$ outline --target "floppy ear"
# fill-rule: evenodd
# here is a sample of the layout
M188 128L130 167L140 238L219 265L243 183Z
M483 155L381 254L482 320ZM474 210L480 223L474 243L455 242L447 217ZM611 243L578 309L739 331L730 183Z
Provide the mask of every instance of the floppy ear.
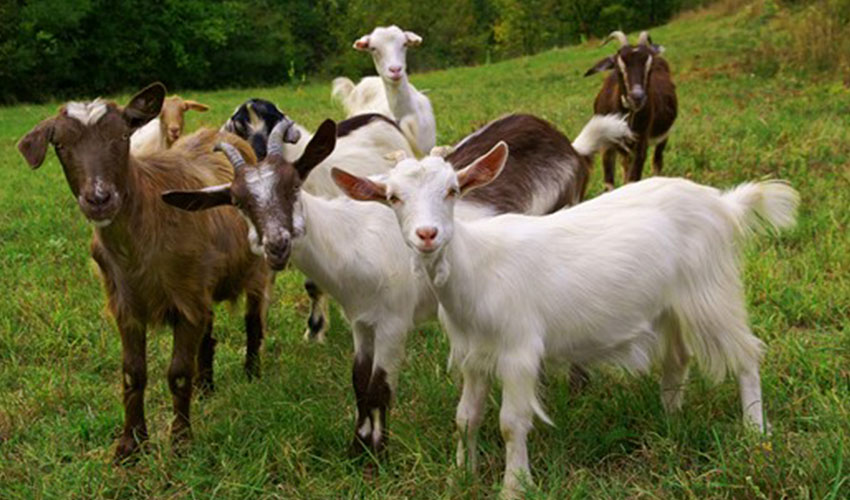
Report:
M462 195L475 188L486 185L496 178L502 170L508 157L508 145L503 141L499 141L489 152L475 160L474 162L457 173L459 186Z
M17 145L18 149L29 165L33 169L37 169L43 162L45 158L48 145L52 140L54 130L55 118L53 117L44 120L35 127L20 140Z
M422 37L411 31L405 31L404 33L406 40L405 46L412 47L419 46L422 42Z
M194 211L203 210L223 205L232 205L230 189L230 184L223 184L225 185L214 186L198 190L186 191L176 190L163 192L161 196L163 201L168 204L181 209L189 211Z
M300 158L296 161L294 165L303 181L313 168L328 157L333 151L335 147L336 137L336 123L332 120L328 119L322 123L306 147Z
M585 77L602 71L606 71L615 68L615 63L614 56L609 56L599 61L591 68L584 74Z
M207 105L191 100L184 100L183 107L184 111L191 110L201 112L205 112L209 110L209 108Z
M369 45L370 37L369 35L365 35L360 38L354 42L353 47L355 50L366 51L370 49Z
M133 129L139 128L151 120L159 115L166 94L166 90L163 84L156 82L143 89L133 96L128 104L123 111L123 116L127 124Z
M331 170L331 175L334 181L346 195L355 200L364 201L373 201L386 202L386 186L368 179L356 176L338 168L334 167Z

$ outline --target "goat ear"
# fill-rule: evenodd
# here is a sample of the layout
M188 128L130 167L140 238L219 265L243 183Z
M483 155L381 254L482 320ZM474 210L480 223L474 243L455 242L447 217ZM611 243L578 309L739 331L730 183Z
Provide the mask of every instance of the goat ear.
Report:
M128 125L133 129L137 129L159 115L166 95L166 90L163 84L156 82L143 89L133 96L128 104L123 111L123 116Z
M331 170L331 175L334 181L346 195L355 200L364 201L373 201L386 202L386 186L368 179L356 176L338 168L334 167Z
M176 190L163 192L161 195L163 201L168 204L181 209L189 211L194 211L203 210L223 205L228 205L232 204L230 188L230 183L225 185L215 186L199 190L187 191Z
M369 50L370 35L365 35L360 38L353 43L353 48L357 50L364 51Z
M599 61L591 68L584 74L585 77L603 71L611 70L615 67L615 63L614 56L609 56Z
M52 140L54 130L55 118L48 118L40 123L29 132L18 142L17 146L19 151L32 169L36 169L41 166L45 158L48 145Z
M411 31L405 31L404 33L406 40L405 46L412 47L419 46L422 42L422 37L415 33Z
M184 100L183 107L184 111L191 110L201 112L205 112L209 110L209 106L192 100Z
M496 178L502 170L507 160L509 151L507 145L504 141L500 141L487 153L477 159L471 164L458 172L458 181L461 192L463 194L475 188L486 185Z
M651 43L650 45L655 54L659 55L664 53L666 49L665 48L664 46L657 44L653 44Z
M334 151L336 140L336 123L332 120L328 119L322 123L306 147L300 158L296 161L294 165L302 180L305 179L313 168L328 157Z

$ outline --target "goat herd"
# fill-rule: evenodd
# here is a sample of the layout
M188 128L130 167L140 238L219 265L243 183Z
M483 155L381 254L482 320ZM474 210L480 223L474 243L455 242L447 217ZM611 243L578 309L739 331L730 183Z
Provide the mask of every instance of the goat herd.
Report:
M124 108L108 101L70 102L23 137L17 147L32 168L39 168L51 143L82 213L95 227L90 251L99 268L122 342L124 426L115 455L118 462L133 455L148 435L144 413L147 327L168 323L173 329L173 353L167 376L175 410L171 433L174 444L190 437L190 401L194 390L213 391L213 303L246 295L247 375L257 377L267 298L274 274L291 262L309 278L306 287L312 301L306 337L323 340L329 324L325 292L337 301L352 329L354 342L353 385L358 409L351 452L383 452L387 440L388 410L395 393L408 333L418 323L437 318L450 338L451 362L463 375L463 389L456 415L458 464L475 468L476 438L493 376L502 384L500 426L506 450L503 494L515 496L530 477L526 441L534 415L550 423L536 392L543 360L571 363L577 376L587 367L604 361L639 373L660 362L662 403L667 411L679 410L691 357L716 381L730 372L737 376L745 422L764 432L767 426L762 407L759 368L763 345L749 329L737 255L742 238L763 227L786 228L795 223L798 193L782 181L747 183L725 192L678 178L657 177L639 182L648 146L655 143L654 174L661 172L663 151L676 114L676 97L668 65L645 31L633 46L622 32L611 33L621 48L586 72L610 71L594 104L595 115L572 143L550 123L531 115L515 114L496 119L453 146L435 147L435 122L429 99L407 81L405 50L422 42L420 36L393 26L376 30L353 43L356 49L371 52L379 76L365 78L357 85L344 77L334 80L332 95L343 103L349 118L337 124L327 119L312 135L267 101L253 98L240 105L220 131L203 129L181 138L183 111L207 109L203 104L171 97L159 82L137 93ZM607 193L583 203L594 154L602 150ZM614 190L614 161L623 154L626 181L634 182Z

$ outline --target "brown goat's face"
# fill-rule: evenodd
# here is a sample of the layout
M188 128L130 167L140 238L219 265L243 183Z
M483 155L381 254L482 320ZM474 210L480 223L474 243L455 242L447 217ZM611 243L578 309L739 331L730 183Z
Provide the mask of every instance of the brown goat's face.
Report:
M292 239L306 232L300 206L301 186L312 169L326 158L335 148L336 128L334 122L327 120L320 127L300 158L294 164L284 160L271 143L275 134L271 134L268 147L269 153L258 166L244 164L237 152L226 145L221 145L234 165L235 174L233 184L193 191L171 191L162 194L164 202L186 210L201 210L225 204L234 204L249 223L249 239L252 249L256 254L264 256L269 266L276 271L286 267L291 250Z
M95 224L102 227L108 225L118 213L128 194L127 186L129 149L129 138L133 131L158 115L165 89L161 84L154 84L133 97L128 106L123 109L113 103L98 99L91 102L71 102L63 106L57 115L44 121L27 134L18 144L19 149L32 168L38 168L44 160L48 144L53 144L69 185L84 215Z
M186 111L191 110L204 112L210 109L206 105L190 100L185 100L177 96L170 96L163 103L160 115L160 125L168 147L169 147L180 138L184 129L184 115Z
M624 107L633 112L639 111L645 106L647 99L648 87L655 57L659 56L663 48L649 42L636 45L625 44L613 55L599 61L585 73L585 77L601 71L614 70L617 74L621 103Z

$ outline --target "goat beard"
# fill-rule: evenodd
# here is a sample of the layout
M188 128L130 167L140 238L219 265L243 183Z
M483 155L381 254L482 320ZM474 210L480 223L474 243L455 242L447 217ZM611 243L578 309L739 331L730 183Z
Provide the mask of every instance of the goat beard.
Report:
M434 287L441 287L445 285L450 275L450 265L442 250L435 256L426 258L415 253L411 255L411 268L414 276L418 278L425 274L433 283Z

